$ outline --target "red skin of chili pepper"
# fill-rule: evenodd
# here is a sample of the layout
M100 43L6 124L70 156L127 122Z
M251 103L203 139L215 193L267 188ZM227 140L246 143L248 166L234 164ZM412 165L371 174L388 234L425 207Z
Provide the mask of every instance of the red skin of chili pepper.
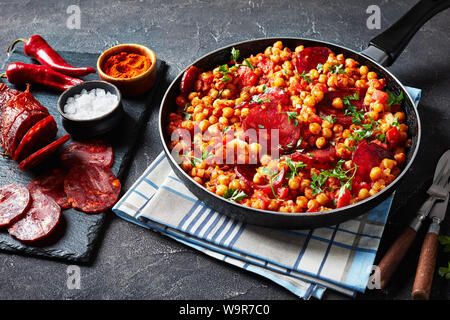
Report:
M42 64L50 67L54 70L63 74L74 77L81 77L91 73L95 73L97 71L93 68L89 67L75 67L68 64L41 36L37 35L32 35L27 41L24 47L24 51L27 56L34 58Z
M55 71L50 67L42 65L26 64L19 62L15 62L8 65L6 71L6 75L10 83L20 86L29 83L36 83L53 89L59 91L64 91L72 86L84 82L81 79L73 78Z

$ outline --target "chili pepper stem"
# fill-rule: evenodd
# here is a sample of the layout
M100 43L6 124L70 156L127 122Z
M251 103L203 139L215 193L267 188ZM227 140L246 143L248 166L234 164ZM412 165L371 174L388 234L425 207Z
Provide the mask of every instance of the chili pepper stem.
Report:
M6 73L2 73L1 75L0 73L0 78L7 78L7 77Z
M14 40L8 47L6 51L7 55L10 56L10 54L13 49L18 42L21 42L26 43L27 41L27 39L21 38Z

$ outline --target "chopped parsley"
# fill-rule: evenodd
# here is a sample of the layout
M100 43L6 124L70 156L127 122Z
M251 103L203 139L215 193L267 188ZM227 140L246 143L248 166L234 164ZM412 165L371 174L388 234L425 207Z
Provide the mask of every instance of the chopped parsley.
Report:
M310 74L309 73L305 73L303 70L302 74L299 75L306 81L308 82L312 82L314 81L310 78Z
M349 139L352 140L356 141L356 143L364 139L370 138L373 135L374 131L374 127L372 123L368 124L362 124L361 128L354 130L351 136L349 136Z
M205 160L206 160L214 156L209 150L206 150L202 153L201 158L200 158L192 156L190 159L191 164L195 167L198 163L200 165L204 159Z
M261 99L259 95L255 95L257 96L252 96L252 102L261 103L266 103L270 102L270 98L266 99L267 100Z
M254 70L254 66L252 65L248 59L244 59L244 61L243 65L244 65L250 68L250 69Z
M192 118L192 114L191 114L187 112L183 112L183 116L184 120L191 120Z
M352 168L348 170L343 170L342 166L345 162L345 160L339 160L337 163L335 168L328 170L321 170L320 174L312 173L311 178L311 182L310 186L313 191L313 196L323 192L323 187L327 179L331 177L339 180L341 184L341 187L338 194L345 192L345 189L351 190L351 186L352 180L355 175L357 166L356 165ZM353 173L350 177L348 176L351 171Z
M258 127L262 129L264 129L264 126L260 124L258 124Z
M294 126L297 126L298 124L298 119L296 117L300 116L299 115L296 111L290 111L286 112L282 112L285 113L288 115L288 120L294 124Z
M267 167L261 167L259 170L260 173L267 176L271 176L278 173L278 171L273 169L271 169Z
M232 126L226 126L228 127L224 127L222 131L223 136L224 135L232 129Z
M332 115L329 115L325 116L321 116L321 118L333 124L336 123L336 117L333 117Z
M450 280L450 260L447 267L440 267L438 271L438 272L440 276L445 278L446 279Z
M390 124L392 125L390 126L395 127L399 130L400 130L400 124L397 117L395 117L394 121Z
M397 96L392 92L388 90L386 90L386 92L388 95L387 102L388 106L391 106L393 104L400 104L403 100L404 96L403 95L403 91Z
M231 61L237 62L238 59L240 54L240 50L236 49L233 47L231 51Z
M290 171L286 176L289 179L293 178L294 176L298 175L298 170L308 165L300 161L297 162L288 157L286 157L284 158L289 167Z
M222 83L223 82L227 82L231 80L228 76L225 76L221 78Z
M319 63L316 68L316 70L320 73L322 73L323 69L323 64Z
M225 193L223 196L223 197L232 201L238 202L242 200L248 196L244 191L240 190L234 190L233 188L229 188Z
M225 75L229 73L230 73L229 69L227 64L226 64L219 66L219 73L223 74L221 75Z
M359 100L359 96L356 92L355 94L348 96L344 96L342 99L343 104L346 106L346 111L345 109L344 114L352 117L352 123L358 125L362 125L365 119L365 112L362 110L358 110L358 108L353 104L349 101Z
M338 74L346 74L345 68L344 68L343 64L339 64L341 65L333 65L328 67L328 68L331 73Z
M388 142L387 141L387 139L386 134L379 134L377 137L378 140L384 143Z

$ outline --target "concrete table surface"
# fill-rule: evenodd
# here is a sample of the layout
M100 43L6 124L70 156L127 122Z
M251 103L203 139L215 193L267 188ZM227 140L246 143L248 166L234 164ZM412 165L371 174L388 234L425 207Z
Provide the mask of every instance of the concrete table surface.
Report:
M131 42L144 44L152 48L159 58L167 62L171 79L194 60L212 50L234 42L261 37L294 36L319 39L340 44L355 50L363 50L370 39L386 28L415 4L415 0L393 1L368 0L358 1L305 1L283 0L166 1L162 0L97 1L91 0L9 1L1 0L0 45L1 53L15 38L26 38L33 34L41 34L57 50L99 53L115 44ZM0 253L0 299L297 299L291 293L267 280L210 258L174 241L112 216L108 220L98 251L91 264L81 266L81 289L67 289L68 264L10 254ZM447 12L440 14L424 25L397 61L390 69L404 84L422 88L423 92L420 109L423 125L423 138L418 156L409 176L400 187L396 197L403 199L426 179L431 177L438 158L450 145L449 107L450 65L448 58L450 42ZM388 292L370 291L358 295L357 299L409 299L421 242L417 240ZM156 127L151 122L141 139L141 144L124 185L125 190L134 182L162 149ZM385 250L392 238L407 223L403 217L390 223L382 240L381 251ZM365 11L373 3L381 8L381 30L369 29L366 22L370 15ZM450 299L449 282L436 276L431 298ZM77 5L81 13L80 29L69 29L66 24L71 12L69 5ZM346 299L344 296L328 291L324 299ZM448 257L441 253L437 264L446 265ZM449 223L443 225L443 232L449 234ZM406 219L415 213L410 212Z

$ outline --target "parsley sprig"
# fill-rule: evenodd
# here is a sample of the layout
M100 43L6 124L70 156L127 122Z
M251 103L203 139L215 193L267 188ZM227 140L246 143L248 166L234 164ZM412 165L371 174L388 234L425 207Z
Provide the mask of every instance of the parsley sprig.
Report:
M345 68L342 63L338 65L333 65L328 67L328 68L331 73L338 74L346 74Z
M288 120L294 124L294 126L297 126L298 124L298 119L296 117L300 116L299 115L296 111L289 111L285 112L282 113L286 113L288 116Z
M300 168L301 169L307 166L306 164L300 161L294 161L290 158L288 157L286 157L284 158L289 167L290 171L290 172L286 174L286 177L289 179L294 178L292 177L298 176L298 172Z
M308 82L312 83L314 81L310 78L310 74L309 73L305 73L303 70L302 74L298 75L301 77L307 82Z
M403 95L403 91L397 96L392 92L388 90L386 90L387 95L388 93L387 104L390 106L394 104L400 104L403 100L404 96Z
M240 190L236 190L232 188L230 188L229 187L223 196L225 198L233 201L238 202L242 200L248 196L244 191Z
M240 50L236 49L233 47L231 51L231 61L237 62L238 59L240 54Z
M204 161L202 160L206 160L214 156L215 155L210 152L212 151L206 150L202 153L202 154L200 158L192 156L190 156L190 160L191 164L195 167L198 163L199 165Z
M350 102L352 101L359 100L359 95L356 93L352 94L354 95L344 96L342 99L343 104L346 106L346 111L345 109L344 114L352 117L352 123L355 124L360 125L364 122L365 118L365 113L363 110L359 110L355 105Z
M341 187L339 190L339 194L345 192L345 189L351 190L352 180L356 173L357 166L356 165L348 170L344 170L342 167L346 160L339 160L334 168L329 170L321 170L320 174L312 173L311 178L311 182L310 186L313 191L313 196L323 192L323 186L328 178L332 177L337 179L341 182ZM350 177L349 178L349 173L352 173Z

